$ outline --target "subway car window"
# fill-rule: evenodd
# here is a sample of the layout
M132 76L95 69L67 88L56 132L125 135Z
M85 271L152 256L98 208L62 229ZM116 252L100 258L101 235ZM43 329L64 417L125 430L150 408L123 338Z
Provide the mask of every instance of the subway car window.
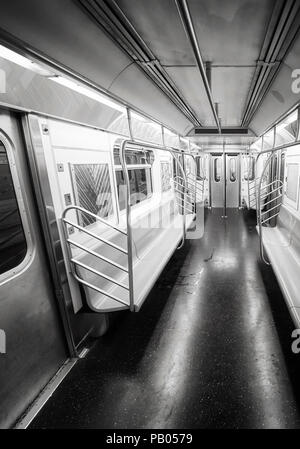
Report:
M235 158L231 158L230 161L230 180L231 182L235 182L237 178L237 176L236 171L237 173L236 166L236 160Z
M285 153L283 153L281 154L280 169L280 180L283 184L284 181L285 169Z
M1 141L0 143L0 256L0 275L12 269L21 263L25 256L27 249L27 245L22 224L11 173L6 150Z
M221 162L220 158L216 158L214 161L214 178L215 182L220 182L221 178Z
M144 150L127 150L125 155L128 172L130 187L130 203L132 206L139 203L152 196L152 165L154 161L154 154L152 150ZM120 159L120 154L118 149L114 149L114 161L116 168L116 178L119 207L120 210L124 210L126 205L126 185ZM134 166L131 169L130 166Z
M93 213L102 218L107 218L113 214L113 208L112 195L108 165L106 164L72 164L71 169L73 177L73 184L76 204ZM81 225L85 227L97 221L97 219L80 212L80 217Z
M151 197L152 195L152 191L151 168L139 168L137 169L129 169L128 171L130 186L130 203L132 206L141 202ZM124 178L123 170L116 170L116 176L118 197L120 210L124 210L126 203L126 186Z

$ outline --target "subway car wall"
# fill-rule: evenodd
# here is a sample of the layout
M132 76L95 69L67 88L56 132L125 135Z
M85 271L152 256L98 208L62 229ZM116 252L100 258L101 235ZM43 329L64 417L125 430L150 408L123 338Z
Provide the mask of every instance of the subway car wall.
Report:
M10 429L184 429L190 443L189 429L288 429L300 429L300 275L300 1L268 0L110 0L64 0L53 0L50 8L39 0L11 1L1 4L0 29L0 429Z

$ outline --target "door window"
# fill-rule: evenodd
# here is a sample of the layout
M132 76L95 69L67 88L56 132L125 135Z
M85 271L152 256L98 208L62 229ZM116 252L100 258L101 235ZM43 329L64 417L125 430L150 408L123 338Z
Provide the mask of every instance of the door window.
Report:
M230 158L229 169L230 173L230 180L231 182L235 182L237 178L236 162L236 158Z
M0 275L18 266L24 260L27 250L27 245L21 219L14 186L6 149L0 140Z
M215 158L214 163L214 178L215 182L220 182L221 180L221 159L219 158Z

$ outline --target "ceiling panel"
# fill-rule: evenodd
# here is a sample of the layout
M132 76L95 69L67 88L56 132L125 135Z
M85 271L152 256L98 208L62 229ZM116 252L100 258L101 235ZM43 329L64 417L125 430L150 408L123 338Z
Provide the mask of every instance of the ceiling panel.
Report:
M29 46L53 60L66 67L72 72L78 73L98 86L117 95L119 93L122 100L161 121L178 132L184 133L192 127L191 123L167 97L145 76L144 72L136 67L131 70L132 61L102 30L73 0L53 0L49 2L37 0L27 0L23 2L19 0L11 0L1 3L0 29L6 31L23 43L23 47Z
M244 109L247 96L251 83L255 68L233 67L215 67L212 71L212 88L214 96L214 100L219 103L219 114L221 118L221 126L240 126L242 114Z
M179 16L176 5L174 0L116 0L116 2L139 33L163 65L195 65L194 57Z
M292 76L293 70L300 69L300 36L299 34L284 62L282 65L276 78L271 86L269 91L253 119L250 124L250 127L259 135L263 133L267 128L281 116L284 114L295 105L300 102L300 94L292 90L292 83L293 79Z
M166 70L180 90L184 97L191 106L199 118L202 125L205 126L215 126L215 122L211 111L201 78L198 69L195 67L168 67Z
M188 3L204 60L211 61L216 64L225 64L229 65L238 64L254 64L257 60L274 4L274 0L228 0L224 1L216 0L189 0Z

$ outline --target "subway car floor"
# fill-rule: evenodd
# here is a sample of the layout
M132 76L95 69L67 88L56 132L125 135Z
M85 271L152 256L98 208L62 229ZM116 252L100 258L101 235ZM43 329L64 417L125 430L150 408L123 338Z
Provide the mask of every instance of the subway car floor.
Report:
M136 314L122 313L107 334L95 343L85 358L80 359L32 423L30 428L158 428L300 428L300 355L293 354L291 349L293 325L272 269L259 262L259 244L253 212L230 209L227 219L222 219L220 208L206 212L205 237L201 240L188 240L183 248L175 253L151 292L141 311Z

